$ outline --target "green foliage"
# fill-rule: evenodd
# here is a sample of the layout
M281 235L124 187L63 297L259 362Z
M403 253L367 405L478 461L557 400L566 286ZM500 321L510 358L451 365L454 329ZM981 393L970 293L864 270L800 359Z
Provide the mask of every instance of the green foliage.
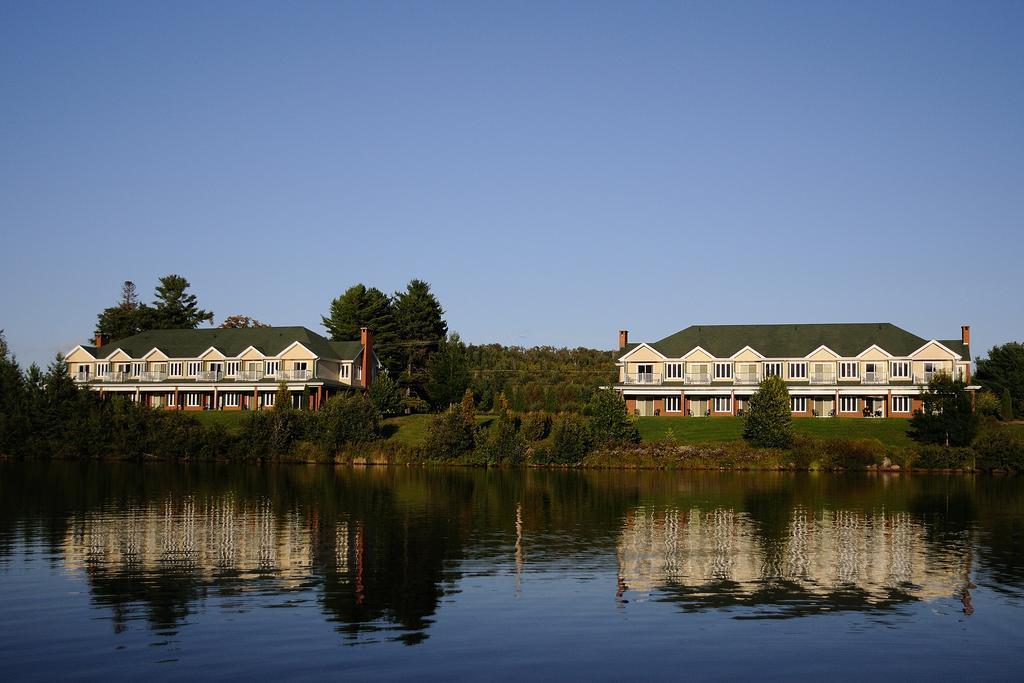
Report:
M291 394L287 386L286 382L282 380L278 384L273 409L277 412L289 411L293 408L292 403Z
M747 441L756 446L772 448L789 448L794 442L790 399L787 387L781 378L773 376L765 378L751 398L745 415L743 436Z
M591 434L595 445L606 445L618 443L638 443L641 439L634 422L630 419L624 399L618 392L610 389L600 389L593 394L587 405Z
M991 348L987 358L979 358L974 379L984 387L999 397L1005 391L1009 391L1014 411L1019 414L1024 412L1024 344L1016 341Z
M519 430L519 422L508 409L508 404L503 395L499 395L497 402L498 406L496 419L484 433L483 438L478 450L483 461L487 464L507 464L516 465L521 464L525 461L527 450L527 440Z
M580 416L569 413L561 416L553 429L553 450L550 454L550 462L554 464L575 464L581 462L593 448L592 434L589 424Z
M203 322L212 322L214 317L213 313L199 308L196 295L186 291L190 286L189 280L174 273L160 278L156 290L156 297L153 308L155 328L160 329L193 329Z
M409 282L405 291L396 292L393 301L397 329L400 345L396 348L395 364L403 370L398 383L410 394L426 398L426 371L430 355L447 336L448 326L443 318L444 310L430 289L430 285L422 280L414 279Z
M969 446L977 433L979 426L979 417L972 408L970 394L966 390L966 384L961 380L955 380L947 374L941 373L934 377L922 397L923 409L915 414L911 420L909 433L912 439L921 443L955 446Z
M381 434L380 414L374 401L365 393L355 393L346 395L336 395L327 400L319 413L316 413L317 441L326 452L331 455L339 453L345 445L368 443L377 439Z
M1005 427L988 430L979 436L974 444L977 467L984 470L1000 469L1020 473L1024 472L1024 439L1012 434Z
M398 387L386 371L375 378L367 392L369 398L383 418L399 414L402 409L402 397Z
M552 426L552 419L550 414L539 412L532 412L524 415L521 419L521 431L525 439L531 442L541 441L549 436Z
M465 403L457 407L453 406L443 413L433 417L427 431L427 436L424 447L428 458L443 460L453 460L475 448L477 427L476 428L475 412L472 408L472 398L470 394L469 409Z
M982 416L998 416L1000 412L1000 400L992 391L982 390L975 395L975 411Z
M467 359L466 346L457 334L453 334L439 344L437 352L431 355L428 365L428 377L426 385L426 392L432 407L436 410L441 410L460 400L469 385L469 373Z
M912 463L913 467L919 469L956 469L973 468L975 457L974 452L968 448L949 447L932 444L926 444L917 447Z
M1014 418L1013 400L1009 388L1004 388L1000 401L999 412L1000 419L1007 421L1012 421Z
M802 435L794 438L788 457L789 462L799 468L861 470L883 464L888 454L888 449L880 440L872 438L832 438L826 439Z
M114 306L104 309L97 317L96 333L102 334L108 341L115 341L145 331L153 329L156 323L155 310L139 301L135 284L130 281L125 281L122 286L121 300Z
M393 302L391 298L375 287L368 288L360 283L351 287L331 302L328 314L321 319L332 340L337 341L355 340L360 339L361 328L367 327L373 332L375 353L390 373L398 373L401 369L401 352Z

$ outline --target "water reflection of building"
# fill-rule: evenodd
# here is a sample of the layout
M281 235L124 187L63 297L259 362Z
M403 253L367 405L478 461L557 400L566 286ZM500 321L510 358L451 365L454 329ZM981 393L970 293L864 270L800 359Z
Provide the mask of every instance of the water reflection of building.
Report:
M771 535L747 514L724 508L679 510L639 507L627 513L617 547L620 592L627 590L641 596L657 590L684 591L690 600L721 604L721 591L730 592L730 602L740 603L774 585L785 585L804 598L854 592L865 605L891 602L897 592L909 600L958 596L967 581L970 559L970 545L937 547L927 541L925 525L908 513L867 513L849 510L824 510L812 512L802 507L792 508L788 525Z

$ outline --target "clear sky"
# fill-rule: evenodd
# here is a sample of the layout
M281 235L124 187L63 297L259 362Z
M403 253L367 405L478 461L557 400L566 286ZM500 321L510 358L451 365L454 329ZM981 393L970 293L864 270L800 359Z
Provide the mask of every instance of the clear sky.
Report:
M453 328L471 342L615 347L618 328L629 328L633 340L654 340L694 323L890 321L925 337L957 338L960 324L972 324L974 353L1024 336L1024 2L506 2L0 2L0 324L21 361L43 363L91 335L97 311L115 302L122 280L133 279L148 300L158 275L180 272L219 320L232 313L317 329L331 298L358 281L393 292L415 276L431 282Z

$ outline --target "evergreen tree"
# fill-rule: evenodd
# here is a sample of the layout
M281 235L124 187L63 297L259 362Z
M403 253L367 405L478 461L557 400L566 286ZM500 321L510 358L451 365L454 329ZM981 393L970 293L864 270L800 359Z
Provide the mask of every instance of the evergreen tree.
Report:
M620 394L610 389L599 389L591 398L587 405L591 433L595 444L610 444L620 442L638 443L640 439L639 433L633 421L629 418L627 408L624 400Z
M1014 419L1014 410L1012 397L1009 388L1004 388L1000 403L999 414L1001 420L1010 421Z
M175 274L171 274L160 278L156 291L156 298L154 302L155 329L195 329L201 322L213 322L213 313L199 308L196 295L186 291L190 286L189 281L183 277Z
M366 287L360 283L351 287L338 297L332 300L328 315L322 317L322 322L332 340L337 341L359 340L361 328L366 327L373 331L375 352L388 371L397 372L401 370L401 361L396 330L396 325L392 300L379 289Z
M397 385L386 371L376 377L367 392L368 397L381 415L385 417L396 415L401 411L402 403L402 398Z
M14 357L10 354L3 330L0 330L0 455L14 456L22 446L22 441L26 436L30 427L26 410L26 389L21 370Z
M755 394L751 397L744 419L744 438L756 446L775 448L789 448L793 442L793 433L790 397L786 386L782 379L776 376L764 378Z
M115 341L152 329L155 323L154 309L139 302L135 284L130 281L125 281L122 286L121 299L116 305L103 310L97 317L96 333L101 334L109 341Z
M292 403L291 394L285 381L279 382L275 398L274 409L276 411L284 411L292 409Z
M974 376L977 382L1000 397L1006 389L1010 393L1015 414L1024 413L1024 344L1017 342L1012 342L991 348L987 358L979 358L977 362L977 371Z
M430 285L422 280L412 279L404 292L396 292L394 298L394 313L399 344L395 354L395 363L401 367L400 383L407 392L422 397L425 392L426 368L429 355L446 338L448 327L443 318L444 311L437 299L430 290Z
M979 416L974 412L970 395L963 380L955 380L946 373L939 373L933 377L922 397L923 409L915 413L911 421L909 436L922 443L952 446L969 446L978 432Z
M457 333L453 333L449 338L441 342L436 353L432 354L429 359L426 392L432 407L436 410L444 409L449 405L458 401L467 390L470 382L466 345L462 342Z

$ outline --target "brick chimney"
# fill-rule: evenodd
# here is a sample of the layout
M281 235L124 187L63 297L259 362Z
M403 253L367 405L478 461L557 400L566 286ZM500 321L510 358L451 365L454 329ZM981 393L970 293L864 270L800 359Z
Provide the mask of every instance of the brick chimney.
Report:
M97 348L103 347L107 343L107 339L106 335L100 332L96 332L94 340L94 346Z
M964 325L961 327L962 333L962 342L965 346L969 346L970 342L970 325Z
M361 368L362 378L362 387L369 388L372 381L373 359L373 333L369 328L363 327L360 332L360 340L363 347L363 351Z
M623 349L628 343L628 330L619 330L619 350Z

